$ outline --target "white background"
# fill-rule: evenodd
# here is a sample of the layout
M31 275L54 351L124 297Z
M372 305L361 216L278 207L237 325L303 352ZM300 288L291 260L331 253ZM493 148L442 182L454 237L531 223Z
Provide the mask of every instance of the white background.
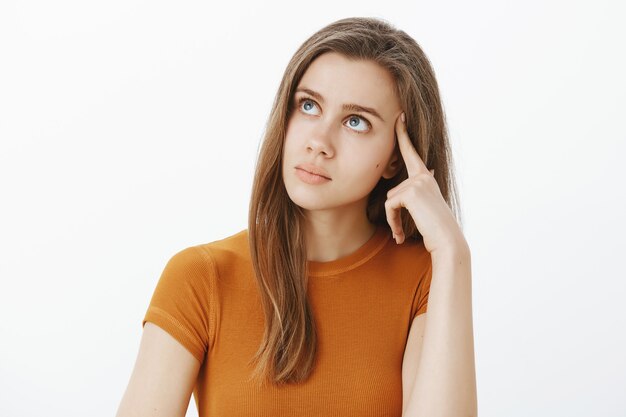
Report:
M305 39L330 22L348 16L380 16L413 36L430 58L438 78L449 125L459 183L465 235L472 250L473 306L479 410L481 416L626 416L626 292L624 258L626 227L625 169L626 31L622 1L428 2L320 1L294 4L133 1L4 1L0 5L0 416L113 416L127 385L141 338L141 321L161 271L171 255L185 247L226 237L247 227L247 209L256 154L278 84L291 55ZM198 415L192 400L187 416Z

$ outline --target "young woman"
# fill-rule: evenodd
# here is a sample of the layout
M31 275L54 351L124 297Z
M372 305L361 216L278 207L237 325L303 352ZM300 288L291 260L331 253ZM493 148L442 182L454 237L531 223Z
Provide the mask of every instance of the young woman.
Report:
M152 415L184 416L192 391L200 416L475 416L477 412L472 323L470 250L459 226L452 161L444 114L434 73L423 51L411 37L382 20L370 18L346 18L330 24L306 40L289 62L276 97L256 168L249 213L248 228L223 239L186 248L173 255L163 271L143 321L144 329L137 360L117 416Z

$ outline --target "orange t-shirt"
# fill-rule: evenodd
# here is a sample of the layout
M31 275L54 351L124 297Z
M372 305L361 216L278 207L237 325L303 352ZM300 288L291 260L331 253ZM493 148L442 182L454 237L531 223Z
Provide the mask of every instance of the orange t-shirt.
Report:
M172 256L163 270L142 323L150 321L167 331L200 361L201 366L194 389L194 397L200 417L255 416L400 416L402 408L402 361L408 335L413 318L426 311L432 272L431 258L422 241L408 239L401 245L396 244L388 227L379 225L374 235L356 251L339 259L327 262L308 261L309 277L307 290L315 321L318 340L315 367L308 380L300 384L258 387L254 380L248 381L252 368L248 363L258 348L263 334L264 318L249 251L247 229L221 240L185 248Z

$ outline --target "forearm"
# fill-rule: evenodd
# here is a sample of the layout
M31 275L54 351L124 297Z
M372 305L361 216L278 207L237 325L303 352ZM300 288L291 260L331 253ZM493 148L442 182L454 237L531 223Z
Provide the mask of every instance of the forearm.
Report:
M471 284L471 258L468 246L464 242L448 251L432 255L432 274L421 356L414 385L408 401L405 417L464 417L477 415L477 398L474 353Z

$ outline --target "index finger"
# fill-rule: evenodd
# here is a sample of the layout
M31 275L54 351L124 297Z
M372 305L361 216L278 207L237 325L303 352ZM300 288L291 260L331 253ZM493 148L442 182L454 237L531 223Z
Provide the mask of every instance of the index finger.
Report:
M396 118L396 126L397 138L401 154L406 166L409 177L424 173L429 174L430 173L423 161L415 149L409 137L405 124L401 119L402 112L401 115Z

